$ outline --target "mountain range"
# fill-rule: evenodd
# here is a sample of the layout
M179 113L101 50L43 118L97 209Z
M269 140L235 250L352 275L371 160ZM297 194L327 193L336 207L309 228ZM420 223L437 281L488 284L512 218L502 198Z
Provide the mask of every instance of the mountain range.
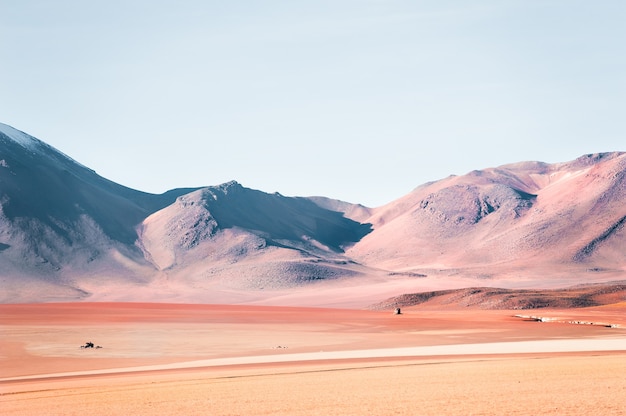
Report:
M263 303L305 305L362 305L405 293L468 287L546 288L623 279L626 274L626 152L616 152L586 155L565 163L524 162L479 170L418 186L412 192L380 207L372 208L322 197L288 197L246 188L235 181L215 186L174 189L159 195L134 190L108 180L45 143L9 126L0 123L0 303L82 300L161 301L211 303Z

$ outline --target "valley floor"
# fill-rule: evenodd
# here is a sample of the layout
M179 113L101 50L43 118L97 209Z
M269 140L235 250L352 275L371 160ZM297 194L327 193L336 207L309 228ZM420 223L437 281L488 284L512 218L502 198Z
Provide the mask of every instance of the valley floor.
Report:
M115 303L69 303L63 304L0 305L0 413L15 415L46 414L50 415L167 414L259 415L366 414L373 415L454 414L626 414L626 303L593 308L555 310L539 309L518 317L521 311L489 311L477 310L431 311L406 308L400 316L389 311L255 306ZM89 341L103 348L79 348Z

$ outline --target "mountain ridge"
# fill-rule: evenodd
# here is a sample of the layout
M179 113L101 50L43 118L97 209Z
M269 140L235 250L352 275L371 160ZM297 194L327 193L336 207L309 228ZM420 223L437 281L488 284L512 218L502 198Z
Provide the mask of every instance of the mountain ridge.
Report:
M214 186L174 189L158 195L130 189L106 179L38 139L0 123L0 279L4 289L0 301L47 301L61 299L191 301L201 303L226 301L296 303L356 299L374 300L374 296L414 293L416 288L441 290L496 283L508 287L539 285L543 287L622 279L626 270L626 232L626 152L592 153L564 163L521 162L478 170L420 185L411 192L380 207L372 208L323 197L288 197L247 188L234 181Z

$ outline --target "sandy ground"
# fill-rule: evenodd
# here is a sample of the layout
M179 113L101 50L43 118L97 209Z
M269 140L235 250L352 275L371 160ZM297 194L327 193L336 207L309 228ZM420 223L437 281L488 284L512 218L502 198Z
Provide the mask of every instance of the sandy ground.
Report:
M521 311L431 311L405 310L402 315L361 310L221 305L77 303L67 304L0 305L0 413L16 415L45 414L49 415L172 414L250 415L315 414L376 414L380 415L449 414L626 414L626 308L624 304L589 309L536 310L526 314L548 318L552 322L539 322L513 316ZM86 341L92 341L102 349L80 349Z

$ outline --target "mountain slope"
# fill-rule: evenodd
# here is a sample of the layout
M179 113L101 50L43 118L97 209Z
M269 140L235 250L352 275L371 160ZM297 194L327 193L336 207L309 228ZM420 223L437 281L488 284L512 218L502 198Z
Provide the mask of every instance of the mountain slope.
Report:
M105 179L43 142L4 124L0 125L0 272L6 275L15 273L24 276L40 275L51 281L63 281L67 276L63 273L74 267L82 268L114 251L124 257L141 262L141 251L133 247L136 239L135 226L149 214L173 202L175 198L190 190L176 190L160 195L151 195L121 186Z
M206 288L214 284L216 280L230 287L254 289L292 287L305 282L351 276L364 272L343 255L343 248L359 240L371 231L371 227L346 218L338 212L325 209L304 198L285 197L279 194L269 194L246 188L234 181L219 186L204 188L180 197L175 203L145 219L139 228L139 245L144 249L145 257L177 283L194 280L193 285Z
M235 182L201 189L176 189L161 195L153 195L130 189L107 180L41 141L6 125L0 125L0 282L4 288L2 300L21 299L49 300L90 296L161 296L175 299L181 294L204 299L200 293L211 291L216 280L230 287L247 288L295 286L303 282L335 278L358 274L357 267L342 255L344 246L352 244L371 231L371 227L344 217L341 213L324 208L305 198L289 198L245 188Z
M612 269L624 270L626 263L626 235L624 228L626 213L626 153L608 153L584 156L572 162L556 164L534 163L520 163L472 172L464 176L452 177L419 187L405 197L380 208L366 221L373 223L374 231L347 252L351 257L370 266L394 270L459 269L476 269L475 274L485 277L495 276L503 270L516 271L560 266L564 270Z

